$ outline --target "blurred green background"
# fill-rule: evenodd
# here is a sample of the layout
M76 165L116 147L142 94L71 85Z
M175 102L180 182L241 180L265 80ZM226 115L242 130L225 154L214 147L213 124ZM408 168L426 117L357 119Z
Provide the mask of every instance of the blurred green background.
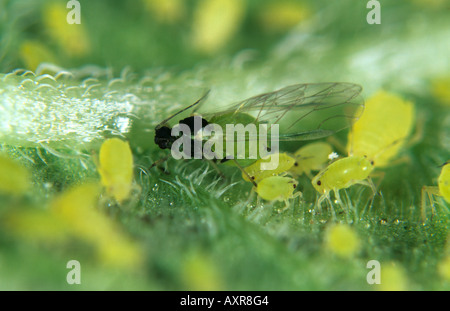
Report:
M381 1L381 24L367 24L367 1L223 0L138 0L134 1L80 0L80 24L68 24L67 18L75 7L66 7L70 0L0 0L0 171L0 290L423 290L449 290L450 278L450 249L448 245L448 203L436 196L433 214L429 205L428 218L420 219L421 186L436 186L441 164L450 158L450 8L448 0ZM370 190L356 186L342 192L347 206L336 207L336 214L314 212L315 192L305 175L298 180L305 199L294 199L289 210L279 214L283 203L268 204L251 197L251 184L243 181L235 167L224 167L225 181L204 161L166 161L165 171L147 168L166 154L153 145L154 126L174 112L198 99L208 89L212 89L207 104L220 106L292 84L333 81L361 84L365 99L380 89L394 92L415 103L417 121L424 125L421 140L401 152L408 160L386 168L379 188L381 195L370 201ZM96 167L100 143L113 135L128 140L134 153L134 191L127 201L119 205L101 189ZM382 285L369 285L366 280L368 260L381 261ZM74 259L81 263L81 285L67 284L67 261ZM334 137L344 144L347 132ZM301 144L287 147L297 149Z

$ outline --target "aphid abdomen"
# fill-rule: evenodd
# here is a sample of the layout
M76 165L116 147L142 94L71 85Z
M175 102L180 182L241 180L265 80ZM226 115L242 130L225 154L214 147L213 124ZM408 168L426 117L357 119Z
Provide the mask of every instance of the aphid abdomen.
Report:
M248 174L252 179L253 181L258 182L258 181L268 177L273 176L287 172L293 165L295 161L294 159L285 153L278 153L278 154L271 155L258 160L254 163L244 169L247 174L243 173L242 176L244 180L249 181L246 175ZM273 169L267 169L263 170L261 165L264 163L267 165L271 162L278 165ZM272 158L277 155L278 159ZM276 160L278 160L276 164Z
M368 159L364 157L348 157L341 160L343 161L338 161L336 167L334 186L333 188L338 189L342 189L347 188L360 181L367 179L373 168Z
M194 136L198 131L202 129L209 124L209 122L200 116L198 116L194 115L196 116L191 116L179 121L180 124L184 124L188 126L191 132L191 135Z
M189 158L194 158L198 159L204 157L203 152L203 143L202 139L195 136L210 123L200 116L194 115L195 116L190 116L184 119L179 121L179 125L185 125L188 127L190 136L190 150L184 150L183 148L183 153Z
M326 193L332 190L337 190L347 188L354 184L367 179L373 168L369 160L364 157L355 156L351 157L348 157L338 160L330 165L316 176L313 180L312 183L318 192L322 193Z
M422 219L425 220L426 216L426 209L427 205L426 198L427 198L432 207L432 213L434 214L435 210L433 196L442 196L446 202L450 203L450 163L448 160L442 168L440 174L438 178L438 186L422 186L422 196L421 209Z
M253 163L260 158L259 147L259 124L253 116L245 113L227 113L211 117L209 121L211 124L215 124L222 129L223 135L222 154L224 158L237 160L241 166L245 167ZM234 165L234 161L228 161L229 164ZM267 144L263 147L269 147Z
M257 186L255 190L262 199L269 201L284 201L292 197L294 191L297 186L297 181L293 179L288 177L278 176L271 176L260 181Z
M333 152L332 147L328 143L322 142L314 142L306 145L299 149L294 155L296 162L294 166L291 170L294 174L299 175L305 173L308 175L313 171L317 171L322 169L328 160L328 156Z
M374 160L376 166L384 166L388 164L390 159L397 154L412 130L414 119L414 105L410 102L404 100L400 97L391 93L380 91L367 100L363 115L353 126L348 138L347 150L349 155L362 156L366 156L370 159Z

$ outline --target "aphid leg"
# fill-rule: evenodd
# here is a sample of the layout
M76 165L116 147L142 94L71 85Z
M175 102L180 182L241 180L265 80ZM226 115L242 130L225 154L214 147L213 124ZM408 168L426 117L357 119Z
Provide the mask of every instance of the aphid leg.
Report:
M321 205L324 199L324 195L323 195L319 196L319 197L316 202L316 207L318 207L320 213L321 211L322 213L322 209Z
M303 196L302 192L298 191L299 192L294 193L291 198L292 199L294 199L298 197L302 198Z
M335 220L337 218L333 203L329 195L327 198L327 200L330 206L330 213L332 213L332 219ZM333 189L334 194L335 198L335 203L337 203L341 204L341 202L342 202L340 198L339 191L338 189Z
M371 178L372 177L368 177L367 179L367 183L370 187L371 188L373 193L373 197L375 197L375 195L379 194L377 190L377 188L373 182ZM380 184L382 179L381 177ZM384 175L383 176L384 178Z
M384 178L386 173L383 171L375 171L375 173L372 172L371 175L371 177L379 177L379 179L375 185L375 189L378 189L381 183ZM370 177L369 176L369 180L372 181ZM373 191L373 188L372 189Z
M326 199L331 205L331 199L330 201L329 193L327 192L323 194L318 198L318 199L316 203L316 206L318 206L320 214L322 211L322 202Z
M289 201L287 200L289 199L285 199L284 202L285 202L285 206L281 209L278 210L278 214L280 214L289 209L290 205Z
M377 189L375 185L370 177L368 177L367 180L365 180L355 181L355 184L359 184L367 186L371 188L373 193L372 198L374 197L378 194L376 189Z
M432 208L432 211L431 220L433 216L435 211L435 207L433 197L433 195L439 195L439 188L435 186L424 186L422 187L421 196L422 196L421 201L421 215L422 221L426 221L426 211L427 207L425 194L426 194L430 203Z
M166 170L160 167L160 164L164 163L169 157L169 155L166 156L154 162L149 168L149 170L156 166L166 174L169 174Z
M301 194L303 193L299 191L295 193L292 195L292 198L300 197L304 196Z
M340 197L339 190L337 189L334 190L336 200L337 202L335 203L342 204L342 201Z
M295 199L295 198L300 196L301 198L302 194L299 190L298 192L294 193L290 198L284 200L285 204L285 207L278 211L278 213L282 213L288 209L289 209L290 206L289 199Z
M232 160L233 160L236 165L241 171L244 175L245 174L249 181L250 180L252 182L255 187L257 187L257 184L256 183L251 177L238 162L237 160L233 158Z

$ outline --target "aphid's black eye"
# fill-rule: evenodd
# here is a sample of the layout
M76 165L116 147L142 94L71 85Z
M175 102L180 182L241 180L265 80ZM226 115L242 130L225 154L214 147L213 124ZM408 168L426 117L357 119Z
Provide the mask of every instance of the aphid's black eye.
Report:
M370 162L372 166L374 165L374 161L373 160L371 161Z
M251 176L251 179L254 180L255 180L255 176Z
M319 181L321 180L317 181L317 185L320 186L321 185L321 181Z
M294 190L297 186L296 184L293 184L293 185Z
M295 162L294 165L295 166L297 167L298 166L298 162Z

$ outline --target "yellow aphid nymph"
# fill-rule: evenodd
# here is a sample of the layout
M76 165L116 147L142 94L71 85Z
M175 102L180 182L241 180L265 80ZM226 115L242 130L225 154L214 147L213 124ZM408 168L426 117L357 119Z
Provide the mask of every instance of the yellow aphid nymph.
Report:
M340 257L347 258L352 257L358 251L360 246L360 242L357 234L354 229L350 226L346 224L337 224L330 226L326 232L325 238L326 246L330 251Z
M443 167L441 171L440 175L438 179L438 184L440 195L444 197L445 200L449 203L450 203L450 161L447 161L445 165Z
M334 191L337 200L341 202L338 191L341 189L347 188L355 184L362 184L371 187L374 193L376 193L376 189L369 176L373 169L374 168L370 160L363 156L352 156L337 160L321 171L313 178L312 183L314 187L321 195L318 201L319 207L324 199L330 200L329 196L331 191Z
M450 159L444 165L438 178L438 187L428 186L424 186L422 189L422 218L425 219L426 207L426 203L425 199L424 194L427 194L430 202L432 202L432 195L436 195L441 196L445 199L446 202L450 204Z
M297 187L298 183L295 179L289 177L281 176L271 176L261 180L254 189L259 196L265 200L270 201L284 201L288 207L288 200L297 196L301 195L301 192L294 193L294 191Z
M291 157L285 153L279 153L274 155L270 155L264 158L258 160L254 163L244 169L248 176L243 172L242 175L243 179L247 181L251 181L258 182L263 179L268 177L278 175L286 172L295 164L295 159ZM262 169L261 163L269 164L270 161L276 164L276 168L272 169ZM277 155L278 159L274 158ZM251 180L247 177L250 176Z
M100 149L98 171L101 177L101 183L105 188L108 195L116 199L120 204L129 197L132 188L133 176L133 159L131 150L128 143L117 138L113 138L104 141Z
M348 156L366 156L370 159L374 159L376 167L382 167L387 165L392 157L394 157L399 151L413 129L415 109L413 104L394 94L383 91L380 91L366 101L363 115L353 126L348 137L347 150Z
M319 171L324 168L325 165L329 160L328 156L333 152L331 145L325 142L314 142L306 145L297 150L294 155L295 162L290 171L292 174L299 176L304 173L311 178L311 171Z

